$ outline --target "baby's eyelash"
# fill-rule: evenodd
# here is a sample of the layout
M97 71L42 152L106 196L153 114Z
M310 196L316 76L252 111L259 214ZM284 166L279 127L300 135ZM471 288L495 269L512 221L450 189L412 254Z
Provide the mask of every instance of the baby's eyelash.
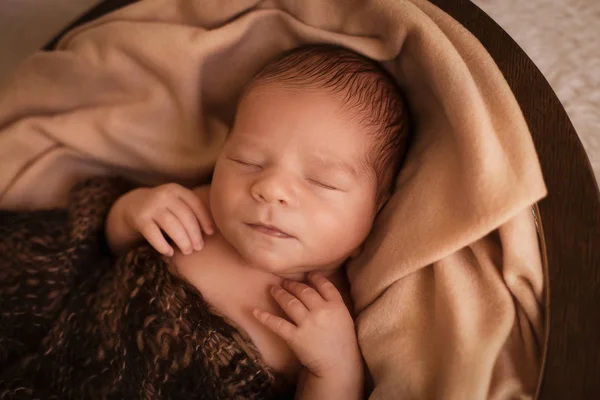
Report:
M322 187L329 190L338 190L337 188L323 183L315 180L310 179L309 181L317 185L318 186Z
M262 167L260 165L246 162L236 159L230 159L233 161L240 164L247 166L258 167L258 168Z

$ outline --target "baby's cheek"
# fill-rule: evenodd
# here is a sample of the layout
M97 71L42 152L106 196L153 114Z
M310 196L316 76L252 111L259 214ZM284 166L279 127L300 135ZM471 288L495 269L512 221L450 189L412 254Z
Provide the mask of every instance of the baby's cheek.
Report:
M312 222L316 230L325 235L329 235L336 234L338 230L343 230L347 222L347 217L346 213L343 209L336 207L327 207L314 212L312 215Z
M344 244L342 238L346 229L343 217L340 213L330 212L328 213L314 214L311 216L309 238L312 247L316 251L325 252L335 252L336 248L337 248Z
M211 190L211 199L210 203L212 215L215 223L221 232L222 231L226 230L229 218L231 211L230 212L231 207L230 200L222 196L216 187Z
M327 232L330 234L331 248L335 247L340 253L340 255L350 255L352 251L364 241L369 232L371 224L369 214L356 209L352 210L350 206L344 209L338 210L332 218L333 220L328 221L329 225Z

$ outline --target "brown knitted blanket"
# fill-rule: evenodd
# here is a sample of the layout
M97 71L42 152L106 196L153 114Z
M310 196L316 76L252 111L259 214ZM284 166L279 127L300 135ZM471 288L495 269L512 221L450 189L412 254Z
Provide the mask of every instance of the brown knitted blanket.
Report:
M68 208L25 212L0 210L0 398L83 399L263 399L278 396L279 381L266 365L247 336L210 309L196 289L169 272L169 263L148 246L142 246L119 258L112 258L104 241L104 222L111 204L128 186L121 180L96 178L77 185L71 193Z

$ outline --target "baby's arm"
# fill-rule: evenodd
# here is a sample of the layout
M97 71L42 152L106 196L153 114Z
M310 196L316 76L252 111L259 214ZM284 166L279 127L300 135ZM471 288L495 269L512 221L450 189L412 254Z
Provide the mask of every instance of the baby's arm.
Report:
M273 287L272 292L273 297L290 318L292 322L261 310L255 310L254 315L267 327L284 339L294 352L304 367L297 387L296 399L362 399L364 388L364 372L362 358L359 348L353 320L338 290L331 282L321 275L312 273L308 276L314 288L299 282L287 281L280 287Z
M208 193L210 186L206 185L192 190L173 183L153 188L139 188L127 193L117 200L109 212L106 224L106 236L109 247L114 254L122 254L145 239L159 252L170 257L174 254L174 250L164 237L163 232L168 235L184 254L189 254L194 250L199 250L203 247L202 230L209 235L214 232L213 223L208 203Z

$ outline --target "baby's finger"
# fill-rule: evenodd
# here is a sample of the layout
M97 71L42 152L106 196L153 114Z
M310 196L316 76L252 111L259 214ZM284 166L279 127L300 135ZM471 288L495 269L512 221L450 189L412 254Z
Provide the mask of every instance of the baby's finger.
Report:
M325 302L323 298L316 290L306 284L294 281L284 281L283 287L300 300L305 306L309 310L319 307L324 305Z
M333 283L332 283L322 275L315 272L309 273L308 278L322 297L328 301L343 301L342 297L338 290Z
M173 248L169 245L167 241L164 237L160 229L156 223L152 220L148 220L139 226L140 232L145 239L149 242L152 247L162 254L169 257L173 256L174 252Z
M154 218L154 219L162 230L166 233L179 248L183 254L189 254L193 251L192 244L185 229L182 224L172 212L166 209L162 209Z
M292 341L295 331L298 328L288 321L280 317L274 315L266 311L257 308L253 310L253 315L264 325L273 332L279 336L288 343Z
M273 286L271 289L271 294L282 309L297 325L308 315L308 311L304 304L297 298L281 287L279 286Z
M200 250L203 245L203 240L202 235L198 221L194 213L186 203L178 197L178 198L170 203L168 207L168 210L175 215L182 225L187 233L188 237L191 241L192 245L195 250Z
M203 229L207 234L212 235L214 232L214 222L211 215L210 210L206 208L199 197L192 191L183 187L178 193L178 195L191 209L194 213L197 219L200 223Z

